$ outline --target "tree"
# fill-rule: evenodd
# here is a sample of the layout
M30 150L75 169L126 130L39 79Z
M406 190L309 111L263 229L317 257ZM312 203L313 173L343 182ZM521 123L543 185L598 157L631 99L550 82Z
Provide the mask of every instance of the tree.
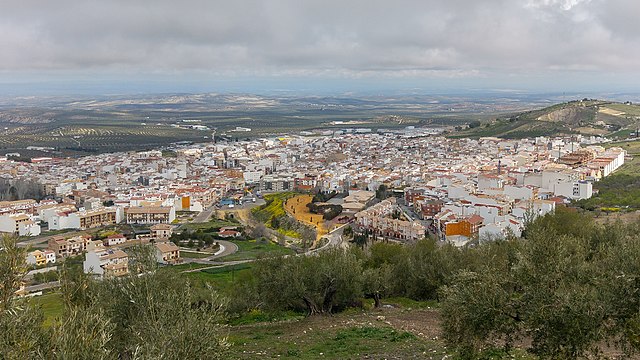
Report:
M363 271L363 289L365 296L369 297L374 299L374 307L377 308L381 307L381 298L388 295L393 286L393 273L391 265L387 264L383 264L382 266L374 268L368 268Z
M316 256L294 257L267 259L256 262L252 270L256 285L256 289L266 308L273 310L306 310L308 315L327 314L355 303L362 294L361 264L353 253L337 249L332 249L320 253Z
M383 200L387 198L388 197L387 190L387 186L383 184L381 184L376 191L376 198L379 200Z
M43 315L40 310L29 305L26 299L16 299L16 293L20 288L27 270L27 265L25 259L26 251L16 245L16 238L4 235L0 240L0 356L4 359L44 359L46 355L46 335L42 327Z
M481 126L481 122L476 120L475 121L471 121L468 125L468 126L470 129L477 128Z
M85 340L89 338L95 341L85 347L90 348L110 336L107 342L102 346L105 354L115 354L116 358L167 359L210 358L215 359L224 358L224 352L228 346L222 327L225 303L209 286L197 292L189 282L170 272L159 270L151 257L153 248L149 247L142 247L132 253L134 267L131 274L123 278L113 278L96 281L80 276L71 279L63 278L72 284L64 287L63 291L80 292L82 296L63 296L71 301L66 306L72 319L74 315L78 320L87 321L86 313L93 314L97 329L107 330L106 335L85 329ZM102 313L94 310L101 309Z

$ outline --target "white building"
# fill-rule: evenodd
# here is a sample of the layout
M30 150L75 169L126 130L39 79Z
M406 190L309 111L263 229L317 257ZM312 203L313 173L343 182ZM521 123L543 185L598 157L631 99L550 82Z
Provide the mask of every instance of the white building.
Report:
M5 214L0 216L0 232L10 233L11 234L16 234L20 236L36 236L40 234L41 230L40 225L36 224L29 215L25 214Z

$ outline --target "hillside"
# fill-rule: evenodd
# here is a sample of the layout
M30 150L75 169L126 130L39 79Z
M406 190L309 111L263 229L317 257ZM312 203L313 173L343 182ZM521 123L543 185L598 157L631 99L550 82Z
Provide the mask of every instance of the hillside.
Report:
M474 137L493 136L505 138L519 138L541 136L553 136L567 134L598 135L620 138L627 138L629 134L637 129L640 118L640 106L628 103L622 103L598 100L583 99L559 104L536 110L532 110L498 118L490 122L456 133L454 137Z

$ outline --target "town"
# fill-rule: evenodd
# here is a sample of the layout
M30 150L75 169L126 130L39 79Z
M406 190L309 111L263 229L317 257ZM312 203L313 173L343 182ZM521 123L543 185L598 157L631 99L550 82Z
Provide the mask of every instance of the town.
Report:
M579 136L509 140L496 138L452 139L438 135L438 131L409 127L401 131L379 132L346 130L319 134L286 136L245 141L187 145L159 150L103 154L78 158L33 158L30 163L0 158L0 175L14 182L35 181L42 186L41 199L24 199L0 202L0 231L27 238L44 239L39 248L27 254L27 262L35 267L53 264L67 256L84 255L84 271L98 277L127 275L127 248L135 244L153 244L158 263L169 265L182 263L180 243L171 241L173 232L191 219L200 218L206 221L215 211L251 203L270 193L286 192L330 194L326 204L339 207L325 226L331 230L348 223L355 235L371 240L414 242L428 236L459 246L473 242L520 235L528 222L572 201L591 198L594 184L624 164L626 151L616 147L604 149L601 138ZM138 231L127 233L111 233L97 240L86 233L66 232L106 228L120 224L137 226ZM223 229L218 235L237 236L237 228Z

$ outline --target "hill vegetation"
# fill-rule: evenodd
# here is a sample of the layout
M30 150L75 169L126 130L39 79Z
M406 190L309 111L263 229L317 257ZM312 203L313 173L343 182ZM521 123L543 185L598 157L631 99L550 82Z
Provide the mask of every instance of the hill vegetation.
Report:
M453 135L457 137L474 137L493 136L505 138L520 138L542 136L557 136L565 134L602 135L611 135L624 138L632 131L637 129L638 119L640 119L640 106L627 103L620 103L597 100L583 99L554 105L545 108L499 117L492 121L478 126L469 126L469 129Z

